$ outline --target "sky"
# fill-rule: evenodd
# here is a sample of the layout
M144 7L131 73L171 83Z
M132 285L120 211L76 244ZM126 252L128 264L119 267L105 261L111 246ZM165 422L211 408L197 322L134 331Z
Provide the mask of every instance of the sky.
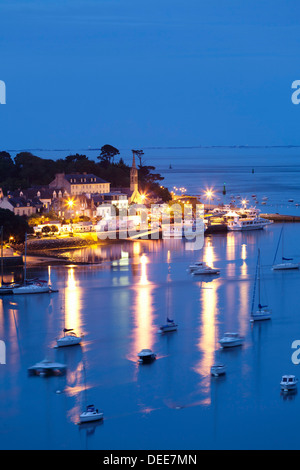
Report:
M39 149L98 148L107 143L118 147L141 148L152 146L242 145L300 145L300 107L291 102L292 81L300 79L300 4L298 0L102 0L0 0L0 79L6 83L6 104L0 104L0 149Z

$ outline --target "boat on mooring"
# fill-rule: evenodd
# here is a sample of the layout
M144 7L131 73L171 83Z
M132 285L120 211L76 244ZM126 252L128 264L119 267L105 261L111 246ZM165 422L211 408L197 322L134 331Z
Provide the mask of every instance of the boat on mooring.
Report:
M295 390L297 388L298 380L294 375L283 375L280 383L281 389L286 392Z
M272 270L295 270L299 269L299 264L297 263L293 263L293 258L288 258L284 257L284 228L282 227L279 238L273 262ZM281 240L282 252L281 263L275 264L278 250L279 246Z
M140 363L149 363L155 360L156 358L156 354L150 349L143 349L137 354Z
M48 282L43 280L37 280L29 281L26 276L27 274L27 232L25 235L25 242L24 271L24 275L23 284L19 285L12 288L12 292L14 295L27 294L31 294L48 293L53 292L50 285L48 285Z
M57 376L64 375L66 371L66 365L61 363L55 362L53 362L46 358L43 361L39 362L32 366L28 368L28 371L29 375L40 376Z
M222 348L229 348L242 346L242 345L244 342L244 337L240 335L241 334L235 332L233 333L232 333L229 332L224 334L223 338L220 339L219 342Z
M268 305L262 305L261 302L261 274L260 253L260 249L258 249L258 254L256 270L254 286L253 292L253 296L251 312L250 320L251 322L271 319L271 316L272 312L268 307ZM256 289L256 284L258 284L258 309L254 312L254 308Z
M192 275L198 276L199 275L219 275L220 273L220 269L207 266L203 266L192 272Z
M83 336L77 336L73 328L66 328L66 322L65 309L63 306L64 325L63 332L63 336L57 339L56 346L57 347L65 347L78 345L81 343L82 339ZM65 302L65 297L63 300L63 305Z
M83 424L84 423L98 421L103 420L104 414L104 413L95 408L96 407L92 404L90 405L86 405L85 407L85 411L82 412L79 417L79 424ZM85 398L85 402L87 402L87 395L86 378L86 374L85 367L83 364L84 378L84 384Z
M158 331L159 333L163 333L172 332L177 330L178 326L174 321L168 318L166 320L166 324L160 326L159 330Z

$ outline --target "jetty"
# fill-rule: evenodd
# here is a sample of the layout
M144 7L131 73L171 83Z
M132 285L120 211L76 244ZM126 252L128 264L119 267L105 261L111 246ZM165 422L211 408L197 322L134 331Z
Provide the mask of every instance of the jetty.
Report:
M300 222L300 216L284 215L277 213L273 214L260 214L260 217L270 220L271 220L275 223L276 222L280 223L281 222Z

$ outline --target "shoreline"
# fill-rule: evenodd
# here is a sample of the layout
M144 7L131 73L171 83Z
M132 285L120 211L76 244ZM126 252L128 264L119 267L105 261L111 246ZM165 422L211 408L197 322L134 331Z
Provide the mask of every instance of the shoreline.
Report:
M61 265L71 263L75 265L97 265L102 264L102 261L92 262L75 261L63 254L67 251L74 251L79 249L83 249L94 246L106 246L112 244L118 244L124 242L146 241L149 240L140 238L112 239L107 238L103 240L96 239L89 237L76 236L78 237L49 238L37 239L29 239L27 246L27 261L29 266ZM275 223L291 223L300 222L300 216L283 215L276 213L274 214L260 214L260 217L271 220ZM216 225L209 228L204 234L209 235L216 233L227 233L227 229L222 225ZM15 245L14 250L20 257L24 256L24 244Z

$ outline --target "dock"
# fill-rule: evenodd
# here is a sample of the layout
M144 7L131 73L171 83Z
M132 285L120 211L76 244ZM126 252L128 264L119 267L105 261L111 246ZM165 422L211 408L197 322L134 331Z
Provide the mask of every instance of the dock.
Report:
M300 216L284 215L282 215L277 213L275 214L260 214L260 217L268 220L272 220L274 223L279 222L277 223L284 222L300 222Z

